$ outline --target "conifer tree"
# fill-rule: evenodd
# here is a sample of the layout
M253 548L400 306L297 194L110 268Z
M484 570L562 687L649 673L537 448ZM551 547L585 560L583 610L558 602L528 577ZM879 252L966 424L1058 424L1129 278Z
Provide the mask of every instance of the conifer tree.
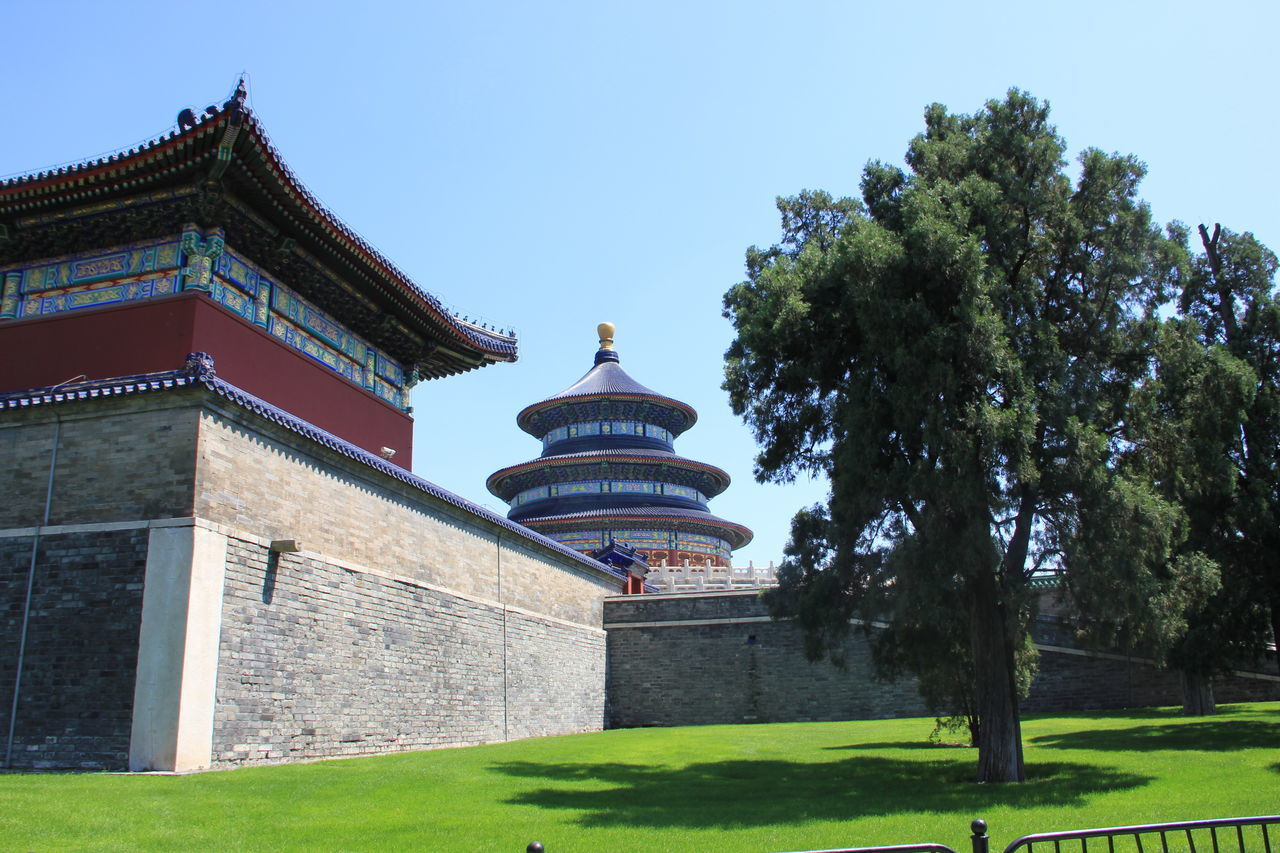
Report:
M1155 313L1185 264L1185 249L1160 231L1136 193L1145 168L1136 158L1085 149L1073 182L1046 104L1016 90L972 115L952 114L939 104L927 108L924 131L909 144L905 170L875 161L863 169L861 201L812 191L779 201L784 236L778 246L747 251L747 279L725 295L725 311L737 334L726 355L726 387L734 410L745 418L760 445L755 474L762 480L786 481L805 471L830 476L829 500L796 516L774 611L796 616L817 652L831 648L855 615L887 616L903 639L933 618L952 647L967 651L978 730L980 781L1021 781L1024 777L1018 706L1018 674L1032 608L1027 582L1038 566L1072 566L1085 579L1120 559L1148 574L1161 591L1179 582L1171 555L1179 532L1179 509L1142 479L1128 477L1118 464L1125 413L1137 382L1146 374L1159 323Z

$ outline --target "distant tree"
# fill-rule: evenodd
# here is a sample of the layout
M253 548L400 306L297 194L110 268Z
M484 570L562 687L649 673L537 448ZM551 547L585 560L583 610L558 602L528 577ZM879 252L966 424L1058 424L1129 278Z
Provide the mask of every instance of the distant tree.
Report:
M1230 457L1239 442L1240 426L1252 395L1250 370L1219 347L1203 346L1198 322L1173 318L1163 322L1154 341L1152 371L1138 382L1126 416L1115 468L1125 482L1145 484L1167 503L1168 524L1175 530L1165 565L1152 561L1128 561L1119 553L1081 562L1069 555L1063 577L1077 625L1091 644L1147 654L1182 673L1184 704L1189 713L1212 713L1211 675L1230 655L1219 631L1222 619L1209 617L1231 598L1224 594L1219 560L1223 555L1223 533L1238 480Z
M862 202L810 191L779 202L784 236L778 246L747 250L748 279L725 294L725 312L738 333L726 354L726 391L760 443L756 477L784 482L805 471L828 474L832 486L827 505L797 515L773 611L797 617L818 653L833 646L853 615L888 615L896 629L912 629L910 608L886 606L930 589L949 601L946 638L962 637L972 668L972 694L978 720L979 780L1020 782L1024 777L1018 708L1017 655L1025 648L1032 603L1027 581L1038 566L1074 562L1096 576L1103 562L1121 558L1143 569L1162 590L1178 582L1159 573L1180 568L1170 557L1179 530L1178 508L1116 465L1131 389L1149 370L1150 348L1159 325L1154 313L1186 260L1181 244L1162 235L1135 193L1145 168L1135 158L1086 149L1074 184L1066 173L1065 144L1048 121L1048 105L1015 90L973 115L955 115L934 104L907 152L908 171L873 161L862 172Z
M1267 637L1280 638L1280 304L1275 291L1277 257L1250 233L1237 234L1215 225L1212 236L1203 224L1199 229L1203 252L1197 257L1180 300L1180 311L1195 323L1201 345L1209 352L1226 354L1238 364L1239 382L1246 386L1243 398L1233 398L1221 388L1208 392L1216 396L1220 419L1230 410L1229 401L1239 399L1241 412L1217 462L1223 470L1215 475L1218 482L1230 481L1231 490L1190 508L1193 535L1221 566L1221 591L1193 616L1186 636L1174 651L1173 660L1187 675L1205 677L1243 656L1259 657L1265 652Z

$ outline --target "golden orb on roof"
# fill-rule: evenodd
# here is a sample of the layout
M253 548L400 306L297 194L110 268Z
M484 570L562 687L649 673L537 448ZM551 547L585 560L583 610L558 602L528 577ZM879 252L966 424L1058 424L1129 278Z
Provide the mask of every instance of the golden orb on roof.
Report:
M609 322L605 322L598 325L598 333L600 340L600 349L605 350L612 350L614 342L615 325Z

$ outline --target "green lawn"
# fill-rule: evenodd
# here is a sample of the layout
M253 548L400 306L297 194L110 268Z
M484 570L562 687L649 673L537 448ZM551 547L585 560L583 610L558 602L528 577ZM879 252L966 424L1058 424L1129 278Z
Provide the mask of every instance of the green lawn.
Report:
M94 850L523 851L530 840L543 841L548 853L650 851L783 851L809 848L936 841L967 851L967 826L974 816L988 820L995 850L1027 832L1121 824L1280 813L1280 703L1229 706L1216 718L1186 719L1171 709L1029 718L1023 722L1029 781L1021 785L981 785L970 782L976 755L970 749L927 744L932 719L623 730L489 746L168 777L95 774L0 774L0 850Z

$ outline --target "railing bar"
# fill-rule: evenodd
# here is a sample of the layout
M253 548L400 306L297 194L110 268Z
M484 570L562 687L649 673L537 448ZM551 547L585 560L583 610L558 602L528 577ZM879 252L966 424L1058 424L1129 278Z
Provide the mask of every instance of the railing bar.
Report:
M1210 830L1211 840L1213 849L1213 853L1220 853L1219 848L1219 844L1216 831L1217 827L1211 825Z
M1236 829L1238 845L1238 853L1244 853L1245 849L1244 842L1243 824L1237 824Z
M1087 837L1083 837L1080 839L1081 843L1081 853L1088 853L1087 848L1087 841L1088 841Z
M1190 853L1196 853L1196 849L1191 827L1187 827L1185 830L1186 835L1190 849Z
M1167 834L1166 830L1161 830L1159 831L1162 847L1163 853L1169 853L1167 838Z
M1261 826L1264 845L1264 850L1269 851L1271 850L1271 846L1266 823L1262 823Z
M1142 837L1140 832L1135 832L1134 835L1138 849L1138 853L1145 853L1144 846L1143 847Z
M1115 853L1115 838L1111 834L1107 836L1108 846L1108 853Z

